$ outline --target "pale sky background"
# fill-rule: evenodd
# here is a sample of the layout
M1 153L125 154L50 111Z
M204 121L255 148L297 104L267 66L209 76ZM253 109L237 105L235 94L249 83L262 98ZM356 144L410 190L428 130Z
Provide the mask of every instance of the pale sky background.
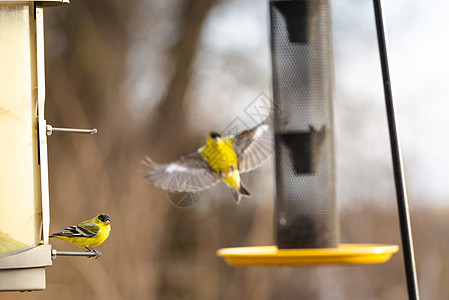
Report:
M449 160L445 154L449 144L446 131L449 126L446 87L449 83L449 57L449 36L447 32L449 25L449 2L441 0L419 1L392 0L383 2L389 42L392 87L398 113L397 118L404 159L411 208L426 205L448 206L449 202ZM332 2L335 72L335 129L338 201L343 208L363 205L372 200L381 205L395 205L390 150L372 1L339 0ZM238 117L252 125L244 113L244 108L262 92L271 96L271 61L269 45L269 24L268 1L235 0L226 2L216 7L210 15L203 33L202 46L193 71L192 86L189 94L194 105L186 111L192 122L192 127L207 134L210 129L221 129ZM166 33L175 30L168 19L152 25L152 34L148 34L146 40L136 32L136 41L129 55L129 69L133 90L127 91L132 97L131 106L137 119L146 110L153 108L163 93L166 80L157 75L163 71L170 70L170 62L163 59L165 50L161 45L170 43L171 35ZM267 163L260 173L271 172L273 166ZM218 112L212 119L210 111Z

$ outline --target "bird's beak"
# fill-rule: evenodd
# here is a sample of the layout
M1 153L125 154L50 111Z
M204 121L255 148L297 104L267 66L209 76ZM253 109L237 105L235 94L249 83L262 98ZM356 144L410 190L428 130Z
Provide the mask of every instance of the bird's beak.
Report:
M109 225L110 225L111 221L110 223L110 220L106 220L105 223Z

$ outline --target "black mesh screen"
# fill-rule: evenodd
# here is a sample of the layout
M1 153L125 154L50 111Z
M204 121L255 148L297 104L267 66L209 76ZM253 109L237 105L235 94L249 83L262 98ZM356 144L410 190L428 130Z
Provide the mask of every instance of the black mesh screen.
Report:
M273 86L275 113L276 168L277 192L275 220L278 248L322 248L337 247L339 242L339 233L335 194L335 186L332 101L333 93L333 68L331 22L329 0L275 1L270 2L273 79Z

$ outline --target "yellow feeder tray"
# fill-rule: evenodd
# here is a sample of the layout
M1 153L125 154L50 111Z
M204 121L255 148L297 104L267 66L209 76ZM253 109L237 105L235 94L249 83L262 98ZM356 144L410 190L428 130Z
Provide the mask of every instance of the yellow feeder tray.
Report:
M228 264L236 266L281 266L288 265L292 266L309 265L359 264L377 264L387 262L394 253L398 252L399 248L397 245L369 244L341 244L336 248L293 249L280 249L276 246L265 246L243 247L225 248L217 250L217 255L225 259Z

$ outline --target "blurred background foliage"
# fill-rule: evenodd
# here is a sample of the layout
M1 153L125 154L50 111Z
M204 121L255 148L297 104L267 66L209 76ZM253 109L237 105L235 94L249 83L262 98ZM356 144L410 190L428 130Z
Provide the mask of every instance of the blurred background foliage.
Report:
M373 266L285 268L231 268L214 254L219 247L273 244L273 162L268 162L260 169L243 177L255 196L236 207L227 188L220 186L204 193L196 206L181 209L171 204L166 194L143 180L141 160L148 154L157 162L167 162L196 149L211 129L223 129L237 117L249 124L242 111L262 92L270 96L270 62L268 32L268 7L266 1L208 0L202 1L186 0L164 1L73 0L70 5L46 9L46 120L51 125L84 128L97 127L99 133L93 137L54 133L48 140L51 208L51 232L104 212L110 213L112 220L111 237L97 249L104 253L100 260L60 257L47 272L47 289L42 292L1 294L2 299L360 299L407 299L402 254L397 254L386 264ZM347 1L338 4L334 19L335 28L337 180L343 242L400 243L393 184L372 11L369 3ZM418 165L420 154L415 138L427 130L417 130L416 110L406 106L418 102L399 97L398 106L405 120L411 121L402 126L405 138L404 154L411 187L412 224L414 229L418 273L422 299L449 299L449 262L447 258L449 222L445 202L447 189L433 196L421 188L423 179ZM407 16L394 17L392 36L392 59L400 57L396 37L408 27L396 25L406 23L418 14L417 9L410 9ZM52 245L59 250L79 250L75 246L54 240ZM435 197L439 204L433 209ZM399 88L404 85L398 77Z

